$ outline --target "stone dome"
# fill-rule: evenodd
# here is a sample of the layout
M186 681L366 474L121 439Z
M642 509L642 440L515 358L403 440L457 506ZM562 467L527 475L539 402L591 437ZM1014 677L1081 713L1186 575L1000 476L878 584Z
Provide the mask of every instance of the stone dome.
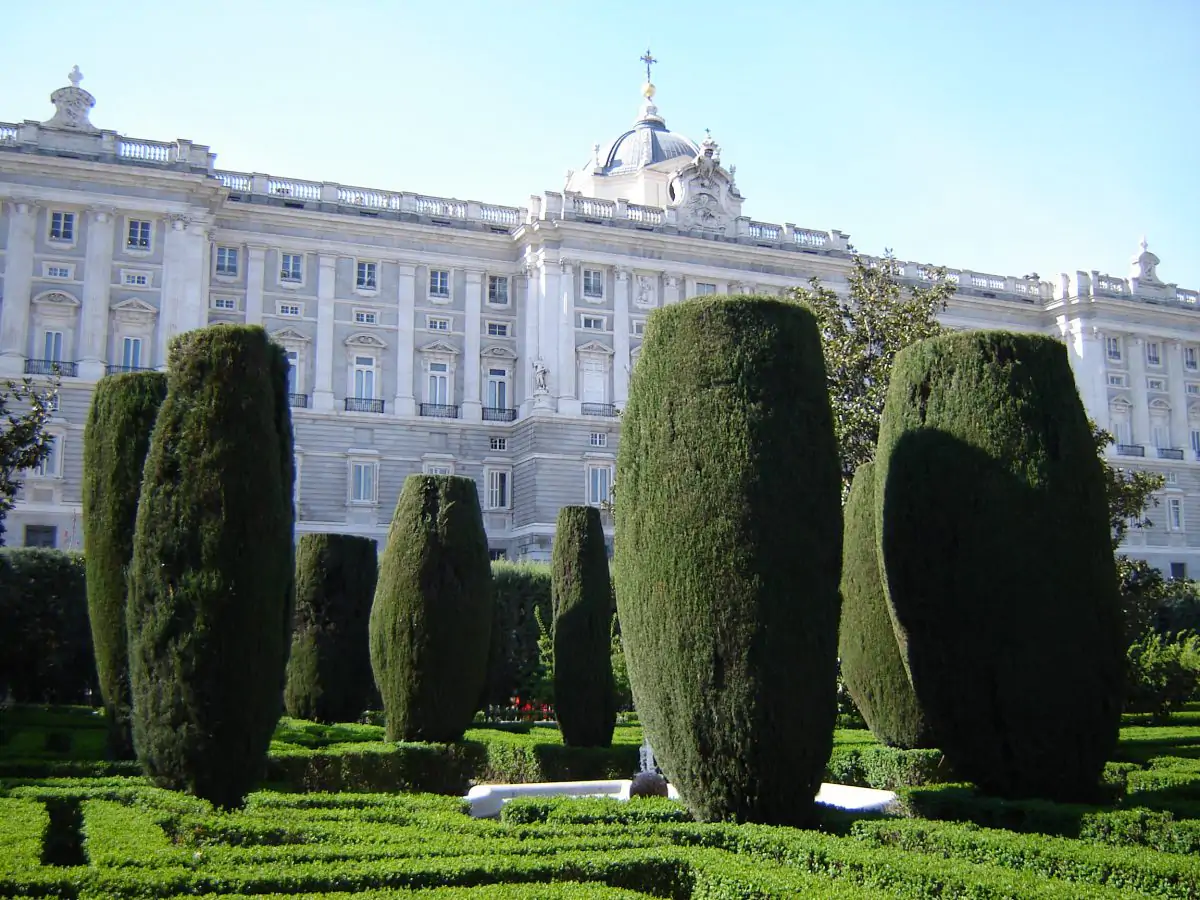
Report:
M700 147L688 137L668 130L652 101L656 89L648 82L643 88L644 104L639 117L632 128L619 136L597 155L593 172L597 174L613 175L626 173L669 160L681 157L693 158L700 153Z

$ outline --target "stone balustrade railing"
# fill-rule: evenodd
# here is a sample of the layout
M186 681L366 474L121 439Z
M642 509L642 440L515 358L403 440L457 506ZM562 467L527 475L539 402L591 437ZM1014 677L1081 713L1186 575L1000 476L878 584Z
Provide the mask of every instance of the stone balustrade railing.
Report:
M18 130L17 126L8 124L0 123L0 142L15 142L18 134Z
M212 173L215 157L208 147L183 139L172 142L165 142L128 138L109 130L97 130L93 132L71 132L45 127L33 120L20 123L0 123L0 147L17 147L24 150L56 152L68 152L78 158L93 158L101 162L115 161L125 163L192 170L201 169Z
M1200 291L1180 288L1173 284L1167 284L1155 281L1145 282L1135 278L1128 279L1105 274L1093 269L1091 272L1077 271L1073 277L1063 272L1061 278L1061 299L1082 298L1125 298L1170 305L1175 304L1190 307L1200 307Z

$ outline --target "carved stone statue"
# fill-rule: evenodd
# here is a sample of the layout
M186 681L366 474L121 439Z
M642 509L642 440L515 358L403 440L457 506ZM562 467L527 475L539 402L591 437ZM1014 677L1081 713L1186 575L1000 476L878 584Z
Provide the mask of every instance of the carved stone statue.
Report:
M544 394L549 393L548 380L549 369L540 358L533 362L535 393Z

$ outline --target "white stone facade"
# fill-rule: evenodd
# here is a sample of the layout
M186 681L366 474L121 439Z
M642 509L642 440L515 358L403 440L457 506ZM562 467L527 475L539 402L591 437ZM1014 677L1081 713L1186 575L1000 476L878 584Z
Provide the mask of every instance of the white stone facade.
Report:
M412 472L452 472L477 479L493 551L514 557L546 558L560 506L605 500L611 487L622 408L649 311L701 293L778 293L816 277L836 288L844 286L854 250L843 232L759 222L742 215L743 198L711 137L698 144L667 130L647 84L638 122L568 177L566 190L532 196L527 209L217 169L208 146L129 139L90 124L94 98L79 86L77 69L70 85L51 95L58 112L46 123L0 124L0 378L63 372L55 452L42 470L30 474L8 525L8 542L79 546L82 433L93 383L107 371L163 367L170 336L216 321L262 324L292 355L299 531L346 531L383 538L403 479ZM1131 537L1127 551L1176 574L1200 575L1200 297L1158 279L1158 259L1143 245L1128 279L1081 271L1058 282L951 269L960 290L943 318L950 328L1003 328L1054 334L1065 340L1088 412L1120 436L1122 461L1167 474L1155 527ZM904 277L921 280L923 266L904 262Z

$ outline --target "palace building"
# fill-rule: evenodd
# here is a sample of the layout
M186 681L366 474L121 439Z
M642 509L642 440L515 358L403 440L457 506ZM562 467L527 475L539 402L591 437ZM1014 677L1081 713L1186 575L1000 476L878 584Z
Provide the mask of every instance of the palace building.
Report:
M29 476L7 524L9 544L79 547L82 434L94 382L108 372L163 368L171 336L218 321L261 324L290 354L297 469L296 502L298 532L342 531L384 538L403 479L412 472L453 473L477 480L493 554L547 559L560 506L607 501L613 481L620 418L649 312L695 295L749 292L776 295L816 277L835 288L844 287L854 251L845 232L755 221L716 142L670 131L647 82L635 121L606 145L596 145L562 190L535 194L523 208L221 169L205 144L130 138L90 122L95 101L77 68L51 98L56 113L49 120L0 125L0 378L62 376L53 454ZM1079 269L1052 281L951 268L959 289L943 319L952 328L1001 328L1058 335L1066 344L1082 398L1093 418L1117 435L1119 462L1166 474L1153 528L1133 534L1124 550L1180 577L1200 572L1200 296L1159 278L1158 259L1143 242L1127 278ZM902 275L915 283L927 275L922 265L905 261Z

